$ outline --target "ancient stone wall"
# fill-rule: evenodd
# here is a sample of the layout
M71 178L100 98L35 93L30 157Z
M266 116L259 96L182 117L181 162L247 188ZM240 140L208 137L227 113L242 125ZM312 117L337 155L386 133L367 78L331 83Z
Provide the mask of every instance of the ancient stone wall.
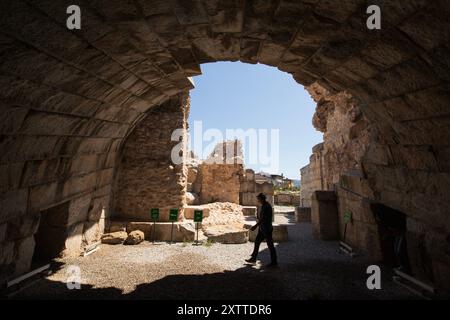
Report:
M228 164L201 164L200 169L202 182L201 186L200 199L200 203L223 202L230 202L239 204L239 200L240 178L243 173L243 168L242 164L226 165Z
M450 273L448 256L442 253L446 250L442 245L447 234L446 227L440 228L434 221L448 221L448 215L441 210L447 210L442 193L430 191L447 187L447 176L444 172L438 173L439 151L434 156L427 146L406 148L399 146L389 132L402 129L391 122L386 123L388 115L374 122L367 119L374 114L362 115L359 102L344 92L334 95L318 85L308 88L313 97L319 104L313 121L316 128L324 132L324 141L322 150L314 150L310 164L302 170L302 201L306 204L311 190L335 190L338 198L340 234L342 239L344 227L343 218L345 212L352 212L352 222L347 225L346 242L373 257L381 258L380 229L374 218L372 205L380 203L405 214L407 218L407 237L409 256L414 274L425 281L447 283L447 278ZM424 219L424 212L432 212L436 220Z
M312 150L313 153L310 157L310 164L301 169L301 182L300 203L300 207L309 208L311 207L311 198L314 191L319 190L324 190L323 162L323 143L315 146Z
M177 208L181 210L180 219L182 215L182 209L186 202L187 169L185 161L177 165L172 160L172 152L177 145L183 144L183 151L186 141L187 119L189 111L188 97L184 95L179 95L159 106L151 109L128 137L122 148L122 155L117 171L117 181L114 191L114 200L115 206L114 211L115 217L132 221L151 221L150 208L160 208L160 221L167 221L170 208ZM181 129L181 142L178 140L172 141L172 135L176 129Z
M216 145L211 154L203 161L196 159L187 159L188 175L188 196L193 204L199 203L204 204L214 202L230 202L239 204L240 194L240 185L244 170L242 154L242 147L240 141L235 140L231 141L225 141Z
M274 195L274 202L276 205L289 206L299 206L300 202L300 194L291 192L279 192Z

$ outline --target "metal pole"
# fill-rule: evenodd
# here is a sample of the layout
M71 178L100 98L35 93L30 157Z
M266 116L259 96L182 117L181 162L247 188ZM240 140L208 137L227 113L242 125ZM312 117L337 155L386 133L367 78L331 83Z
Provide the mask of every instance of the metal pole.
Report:
M170 244L174 243L173 242L173 233L174 223L172 220L171 238Z
M156 220L154 220L153 231L153 243L155 243L156 235Z
M196 243L198 246L198 221L196 224Z

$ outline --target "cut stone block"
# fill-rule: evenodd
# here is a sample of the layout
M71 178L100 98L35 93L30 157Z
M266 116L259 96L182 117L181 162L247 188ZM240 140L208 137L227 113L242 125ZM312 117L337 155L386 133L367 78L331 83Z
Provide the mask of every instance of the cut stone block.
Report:
M109 226L109 231L110 233L120 231L125 231L127 230L127 226L128 222L122 221L110 221Z
M171 241L172 223L168 222L157 222L155 226L152 222L131 222L127 224L127 231L131 232L135 230L139 230L143 232L146 240L151 241ZM192 222L178 222L173 224L173 242L194 241L196 234L195 224ZM201 228L199 225L199 235L202 234Z
M124 243L124 244L131 245L136 245L144 241L145 237L143 232L139 230L136 230L129 233L127 238Z
M257 207L255 206L243 206L242 208L244 217L245 216L256 216L257 211Z
M298 223L311 222L311 208L307 208L297 207L295 209L295 221Z
M273 238L274 242L287 242L289 239L288 234L288 230L287 225L273 224ZM253 231L249 230L249 241L254 242L256 238L257 232L258 234L258 229L257 229ZM244 228L250 229L252 226L256 224L256 220L254 221L247 221L244 226Z
M116 231L118 232L107 233L109 234L104 234L101 238L101 242L105 244L113 244L113 245L117 244L121 244L126 240L128 236L127 232L123 231Z
M243 229L239 229L235 227L226 225L216 226L208 227L204 233L206 237L210 240L214 242L226 244L240 244L248 242L248 230Z

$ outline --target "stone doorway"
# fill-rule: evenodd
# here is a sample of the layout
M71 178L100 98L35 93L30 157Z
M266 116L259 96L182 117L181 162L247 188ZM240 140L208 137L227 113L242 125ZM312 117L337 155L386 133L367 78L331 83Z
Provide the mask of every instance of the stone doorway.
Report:
M403 213L399 211L381 204L373 204L371 207L377 223L382 258L382 262L386 265L390 267L400 268L404 272L409 273L411 272L410 261L409 261L406 235L407 231L407 222L406 220L407 216Z
M69 218L69 212L70 202L65 202L42 211L39 225L37 233L35 235L35 248L32 261L32 264L38 266L47 263L53 259L61 256L66 253L69 246L70 240L75 236L70 234L70 229L67 225Z

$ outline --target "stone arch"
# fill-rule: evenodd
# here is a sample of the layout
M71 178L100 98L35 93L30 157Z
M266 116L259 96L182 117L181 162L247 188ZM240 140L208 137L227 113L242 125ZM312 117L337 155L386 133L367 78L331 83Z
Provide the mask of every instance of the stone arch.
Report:
M76 1L18 0L5 3L0 14L0 68L1 138L0 142L1 212L2 274L20 273L28 268L33 245L31 238L36 229L35 216L44 210L69 201L68 212L87 234L100 232L111 192L115 164L122 141L153 107L160 105L174 95L188 91L193 85L189 78L200 73L200 64L217 61L238 61L267 64L289 73L302 85L320 88L315 94L319 105L331 95L344 91L356 98L368 122L373 124L375 137L364 156L364 172L378 201L410 214L410 228L414 234L427 234L427 245L438 244L434 250L435 273L438 279L447 279L450 257L443 252L450 227L448 219L450 180L448 174L450 129L448 125L449 81L449 6L445 0L428 1L422 0L368 1L362 0L326 1L307 0L229 1L179 0L159 1L80 0ZM382 30L368 30L365 24L367 5L380 4L383 15ZM82 29L69 31L65 26L67 5L78 4L82 9Z

